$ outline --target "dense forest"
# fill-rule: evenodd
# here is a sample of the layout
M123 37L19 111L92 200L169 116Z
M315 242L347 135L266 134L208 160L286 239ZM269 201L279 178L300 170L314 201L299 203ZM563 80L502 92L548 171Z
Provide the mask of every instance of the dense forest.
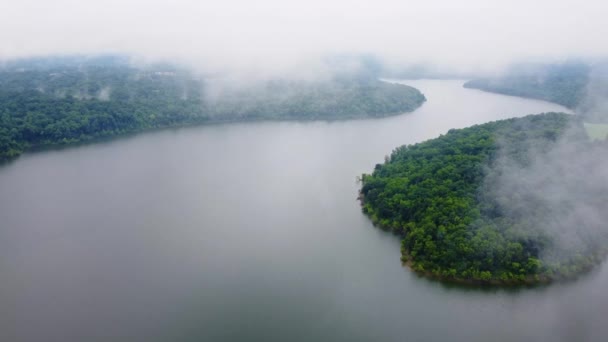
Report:
M502 77L475 79L465 83L464 87L510 95L526 97L544 100L556 103L571 109L575 108L584 100L586 88L589 81L591 67L585 63L577 62L568 62L561 64L552 64L534 65L530 64L513 66Z
M463 129L454 129L436 139L395 149L384 164L377 164L372 174L362 174L361 198L363 211L377 225L401 235L403 260L418 272L448 280L479 283L512 284L542 282L575 276L603 258L607 239L603 226L608 217L605 213L605 204L608 197L606 165L608 147L605 142L590 142L577 118L558 113L547 113L483 124Z
M380 117L413 111L425 101L425 97L416 89L408 86L387 83L362 75L331 75L322 81L271 80L257 82L253 85L227 85L217 80L217 75L202 75L168 64L149 64L135 67L127 58L110 56L93 58L78 57L42 58L6 62L0 65L0 160L12 158L31 148L52 145L67 144L150 129L216 122L255 120L333 120L355 118Z

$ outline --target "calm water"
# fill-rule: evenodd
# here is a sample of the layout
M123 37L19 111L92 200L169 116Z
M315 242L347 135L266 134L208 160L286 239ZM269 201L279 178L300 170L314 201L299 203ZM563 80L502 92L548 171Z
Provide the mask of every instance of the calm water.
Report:
M486 290L451 287L420 278L401 266L398 238L374 228L358 207L356 176L369 171L396 146L435 137L449 129L509 117L564 108L544 102L490 94L462 88L458 81L412 81L429 99L417 112L385 119L338 122L232 124L161 131L87 146L29 154L0 169L0 341L516 341L606 341L608 330L608 269L602 267L575 282L541 288L513 290Z

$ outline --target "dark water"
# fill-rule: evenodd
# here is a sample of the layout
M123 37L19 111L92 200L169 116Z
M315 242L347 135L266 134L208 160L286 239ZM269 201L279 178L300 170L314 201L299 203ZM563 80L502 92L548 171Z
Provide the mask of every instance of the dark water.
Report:
M608 330L608 270L603 266L575 282L534 289L504 290L463 289L421 279L401 266L398 238L374 228L359 209L355 176L368 171L396 146L435 137L453 127L461 127L497 119L563 108L552 104L468 90L455 81L408 81L425 93L429 101L416 112L386 119L339 122L233 124L161 131L89 146L29 154L0 169L0 341L549 341L605 341Z

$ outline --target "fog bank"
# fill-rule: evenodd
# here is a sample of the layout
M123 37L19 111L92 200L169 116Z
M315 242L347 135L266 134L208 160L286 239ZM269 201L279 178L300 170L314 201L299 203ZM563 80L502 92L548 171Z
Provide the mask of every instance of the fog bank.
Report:
M506 227L505 235L519 235L523 245L533 244L530 249L539 251L539 258L544 262L556 266L572 263L581 266L583 259L592 256L595 252L599 256L605 252L605 245L608 240L608 229L605 224L608 220L608 213L605 209L605 205L608 201L608 149L605 141L589 142L583 127L575 118L565 129L562 135L555 137L555 142L531 143L515 155L505 152L516 147L502 143L499 138L499 155L488 170L482 187L484 194L480 200L485 204L492 203L494 209L502 218L497 224ZM546 131L546 137L552 136L553 132ZM564 268L565 272L577 272ZM521 131L525 132L526 128L522 126Z
M0 6L3 19L0 23L0 59L38 55L86 53L123 53L147 58L179 60L209 70L256 74L293 72L304 69L323 70L323 56L342 54L373 54L391 66L421 63L437 65L462 70L491 70L505 65L514 60L537 58L556 60L577 56L606 56L608 48L602 41L608 34L608 26L604 24L608 6L604 1L543 0L532 2L520 0L506 2L470 0L456 2L433 0L424 2L339 0L330 2L315 0L304 2L272 0L255 1L229 0L220 2L185 0L168 1L150 0L117 1L24 0L17 2L3 2Z

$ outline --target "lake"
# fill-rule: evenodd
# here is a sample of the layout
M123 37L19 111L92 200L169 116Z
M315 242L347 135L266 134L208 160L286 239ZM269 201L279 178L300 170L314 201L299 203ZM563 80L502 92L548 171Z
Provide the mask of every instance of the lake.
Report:
M512 289L485 289L451 286L421 278L400 264L400 239L374 227L362 213L357 198L356 176L369 171L396 147L436 137L450 129L539 112L568 110L550 103L488 93L462 88L462 81L424 80L402 82L419 88L429 100L415 112L383 119L330 122L266 122L202 126L152 132L101 143L27 154L0 169L0 341L556 341L604 341L608 332L608 295L608 270L604 265L572 282L544 287Z

